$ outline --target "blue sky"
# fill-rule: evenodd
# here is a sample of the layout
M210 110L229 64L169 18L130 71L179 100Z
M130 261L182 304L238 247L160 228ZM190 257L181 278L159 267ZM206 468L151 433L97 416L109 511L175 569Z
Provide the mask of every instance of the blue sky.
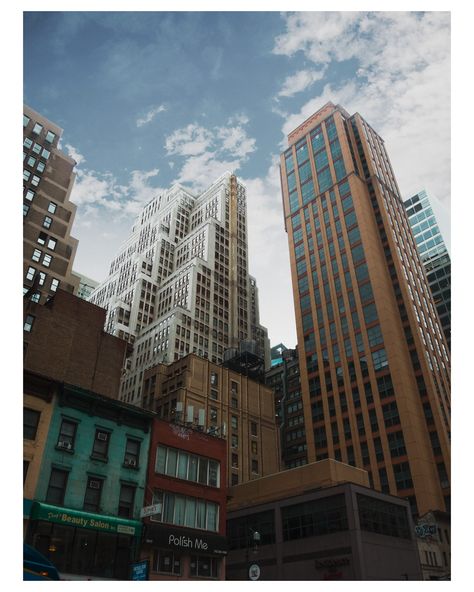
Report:
M24 18L24 102L64 128L62 148L77 160L77 180L70 199L79 205L72 234L80 240L74 269L99 281L105 277L109 265L132 226L134 215L157 192L178 180L199 192L226 170L233 170L247 184L250 255L250 270L259 284L261 322L268 327L272 344L282 341L291 347L296 341L287 241L283 227L278 162L287 134L328 100L341 103L350 113L359 111L384 139L404 199L425 188L433 199L446 241L450 244L450 15L446 12L412 13L318 12L305 13L129 12L26 12Z

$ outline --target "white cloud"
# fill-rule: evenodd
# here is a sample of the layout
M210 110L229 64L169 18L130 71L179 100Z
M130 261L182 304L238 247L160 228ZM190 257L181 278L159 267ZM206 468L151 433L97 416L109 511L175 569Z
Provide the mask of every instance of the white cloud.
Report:
M329 100L339 103L351 113L358 111L384 139L403 197L408 197L423 187L437 195L447 205L450 198L450 16L448 12L417 13L379 13L316 12L285 15L286 32L275 40L274 53L292 56L299 52L316 64L337 69L337 62L354 58L358 63L356 74L343 80L338 84L326 85L321 93L302 106L299 111L288 115L282 129L285 136Z
M284 82L280 91L278 92L277 97L291 97L298 93L303 91L310 87L315 82L322 79L326 70L326 68L319 70L301 70L292 75L287 77Z
M148 112L145 115L145 116L137 119L136 124L137 127L141 127L151 122L155 117L159 113L167 110L165 105L161 104L161 105L150 108Z
M212 143L213 139L212 132L203 127L196 124L190 124L187 126L177 130L167 137L165 143L165 147L169 155L175 154L183 156L191 156L200 154L206 150Z
M75 160L78 166L83 162L85 162L85 157L81 154L80 154L76 148L69 144L66 144L65 147L66 150L68 155Z

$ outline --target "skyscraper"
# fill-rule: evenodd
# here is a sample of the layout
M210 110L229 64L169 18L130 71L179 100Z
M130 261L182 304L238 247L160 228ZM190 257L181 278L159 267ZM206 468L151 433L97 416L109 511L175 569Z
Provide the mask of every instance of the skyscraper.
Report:
M428 281L448 346L450 347L451 335L451 263L447 248L439 229L438 224L426 191L422 191L404 202L410 224L414 235L417 248L426 271Z
M175 185L149 202L138 216L129 237L111 264L108 278L98 286L89 300L107 309L106 330L135 344L123 377L120 399L140 406L144 370L158 363L172 362L189 353L194 353L215 363L222 363L224 350L237 349L243 340L255 340L256 352L269 363L269 344L266 330L259 325L256 282L248 273L246 199L245 188L233 174L225 173L201 194L196 195L180 185Z
M23 293L34 302L44 303L48 296L54 294L58 287L70 292L76 292L79 281L72 273L72 268L78 241L70 235L76 210L76 206L68 200L76 176L73 170L76 162L57 148L63 130L27 106L24 106L23 125L24 132L23 153L23 207L24 239L23 246L24 268Z
M300 372L308 462L329 457L366 469L372 486L376 489L409 498L414 515L433 509L450 509L450 371L448 350L391 165L382 139L358 113L351 116L339 105L328 103L288 135L289 148L281 155L281 177L285 222L289 242L300 364Z

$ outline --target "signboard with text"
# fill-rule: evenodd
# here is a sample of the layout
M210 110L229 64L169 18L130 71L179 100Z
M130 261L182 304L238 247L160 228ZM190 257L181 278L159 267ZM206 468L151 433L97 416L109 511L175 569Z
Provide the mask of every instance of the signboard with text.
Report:
M176 528L154 524L152 525L147 525L146 536L147 542L157 545L177 550L186 550L192 552L201 552L216 555L226 555L228 551L228 547L227 538L221 535L208 533L186 528Z
M148 580L148 560L145 560L138 562L131 565L131 580Z

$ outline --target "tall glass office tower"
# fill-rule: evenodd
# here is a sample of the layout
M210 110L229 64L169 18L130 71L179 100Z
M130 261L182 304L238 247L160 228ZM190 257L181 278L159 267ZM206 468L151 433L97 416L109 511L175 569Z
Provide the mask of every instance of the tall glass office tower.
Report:
M417 248L426 271L429 284L449 349L451 341L451 261L427 193L423 190L404 202L410 224L414 235Z
M281 155L281 177L285 223L289 244L298 342L303 410L308 463L329 457L366 469L373 488L408 498L415 516L431 509L450 510L450 360L447 346L392 168L382 139L358 113L351 115L338 105L328 103L288 135L289 148Z

